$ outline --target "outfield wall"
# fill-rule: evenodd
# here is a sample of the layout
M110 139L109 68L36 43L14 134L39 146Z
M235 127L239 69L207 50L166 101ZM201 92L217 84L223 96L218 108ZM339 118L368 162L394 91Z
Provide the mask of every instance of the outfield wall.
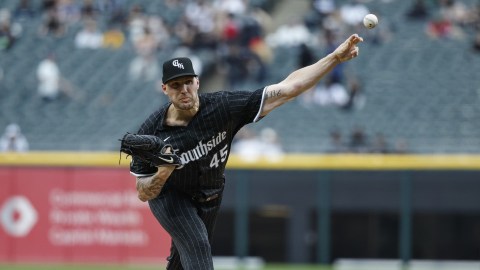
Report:
M124 169L113 168L67 167L7 166L0 168L0 209L1 213L0 252L0 261L15 262L164 262L169 250L169 237L157 224L150 212L147 204L141 202L137 199L133 181Z
M270 261L307 262L328 263L340 257L356 258L477 259L480 250L480 156L462 155L450 156L404 155L290 155L274 162L261 159L254 162L247 162L236 156L231 156L228 164L225 194L214 240L213 251L215 255L260 256ZM0 242L0 261L13 262L164 262L171 241L151 215L147 206L136 199L133 177L128 174L128 160L115 153L32 152L24 154L0 154L0 207L1 219Z

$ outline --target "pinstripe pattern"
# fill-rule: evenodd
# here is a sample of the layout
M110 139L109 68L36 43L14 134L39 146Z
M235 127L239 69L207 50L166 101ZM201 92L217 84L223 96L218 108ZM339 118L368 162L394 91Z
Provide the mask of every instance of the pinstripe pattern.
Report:
M201 204L196 202L192 201L190 197L175 190L168 190L149 202L150 207L152 212L162 226L172 237L172 245L171 254L168 259L169 263L166 269L213 269L213 265L210 242L213 232L217 215L221 202L221 198L215 200L211 202Z
M159 196L148 202L152 212L162 226L172 236L172 246L167 269L190 269L194 270L213 269L213 265L210 242L219 208L225 180L224 173L229 154L232 141L235 135L241 127L256 120L261 109L264 89L259 89L252 92L241 91L235 92L228 92L224 91L199 95L200 103L199 111L191 120L187 126L168 126L164 125L165 114L170 104L166 104L149 116L139 129L138 134L146 134L155 135L167 141L181 158L185 165L172 173ZM142 175L154 174L158 169L134 158L131 164L130 170L133 174ZM213 195L221 196L211 201L200 203L197 198L204 199Z

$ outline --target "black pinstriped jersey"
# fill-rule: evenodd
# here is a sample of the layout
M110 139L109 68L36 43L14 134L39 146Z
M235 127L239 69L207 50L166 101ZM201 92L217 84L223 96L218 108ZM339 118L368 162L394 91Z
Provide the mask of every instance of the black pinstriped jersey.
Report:
M231 143L236 133L245 125L258 120L262 105L263 88L252 92L237 91L233 92L224 91L212 93L200 94L199 99L200 103L199 110L187 126L165 126L165 118L166 112L171 103L166 104L149 116L139 129L138 134L156 135L173 146L174 150L180 157L185 165L171 174L166 185L172 185L177 189L189 193L216 188L219 182L223 183L224 175L225 166L230 153ZM131 173L136 176L144 176L153 175L158 169L142 161L134 158L131 163L130 168Z

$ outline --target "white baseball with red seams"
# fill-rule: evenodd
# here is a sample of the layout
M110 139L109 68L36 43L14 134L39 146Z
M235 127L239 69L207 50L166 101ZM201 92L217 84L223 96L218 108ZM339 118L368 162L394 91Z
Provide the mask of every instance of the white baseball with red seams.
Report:
M363 22L363 23L366 28L371 29L377 26L378 22L378 19L376 15L372 14L368 14L364 17Z

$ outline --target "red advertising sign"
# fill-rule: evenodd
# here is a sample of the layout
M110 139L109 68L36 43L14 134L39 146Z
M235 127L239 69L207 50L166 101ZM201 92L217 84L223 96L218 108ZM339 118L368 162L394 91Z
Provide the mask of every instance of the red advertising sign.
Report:
M0 167L0 261L9 262L145 262L164 263L169 251L171 239L152 215L147 203L140 202L136 195L134 179L125 168L117 169L110 168L34 167Z

